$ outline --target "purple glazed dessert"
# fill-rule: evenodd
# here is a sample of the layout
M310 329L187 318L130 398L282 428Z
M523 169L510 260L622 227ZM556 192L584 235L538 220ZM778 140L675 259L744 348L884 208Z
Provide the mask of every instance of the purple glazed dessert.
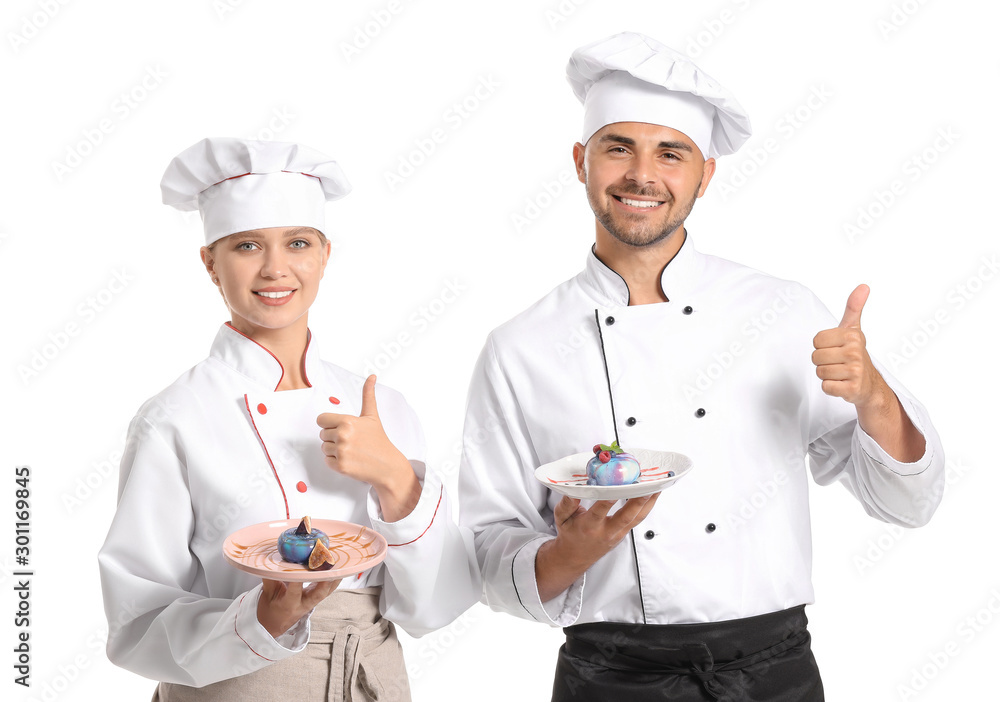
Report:
M622 450L616 441L609 445L599 444L594 446L595 456L587 463L587 485L609 486L634 484L639 481L640 473L640 465L634 456Z

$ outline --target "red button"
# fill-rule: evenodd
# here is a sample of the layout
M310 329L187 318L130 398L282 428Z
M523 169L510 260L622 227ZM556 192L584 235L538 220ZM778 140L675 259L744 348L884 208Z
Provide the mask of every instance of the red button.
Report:
M267 408L265 404L261 403L257 405L257 408L258 412L263 415L267 413Z
M340 400L338 398L334 397L330 397L329 400L332 404L338 405L340 404Z
M298 491L302 493L306 492L308 488L307 489L307 485L303 482L299 481L296 486Z

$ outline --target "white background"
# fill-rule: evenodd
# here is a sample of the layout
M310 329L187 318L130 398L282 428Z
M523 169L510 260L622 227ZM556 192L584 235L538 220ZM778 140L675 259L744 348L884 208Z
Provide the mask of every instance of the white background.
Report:
M581 111L563 77L566 60L576 46L631 28L695 55L703 68L734 92L752 117L755 134L739 154L722 159L711 188L688 222L697 247L808 284L838 316L856 283L873 287L862 321L871 348L928 407L948 449L950 483L940 510L927 528L905 533L870 519L840 486L813 490L816 604L807 609L829 700L984 700L1000 643L1000 567L992 518L996 510L995 412L998 275L982 262L996 256L997 4L984 2L729 0L701 3L582 0L488 3L441 0L268 3L263 0L170 2L9 0L0 19L4 140L0 144L0 256L5 290L0 501L0 671L0 698L18 700L148 699L154 683L112 666L103 654L104 621L96 558L115 507L117 458L129 420L139 405L204 356L226 312L199 262L200 222L159 204L158 181L170 157L204 136L264 137L306 143L339 159L356 190L328 210L336 251L309 322L329 359L360 373L374 363L382 381L403 391L424 422L432 463L454 483L466 389L473 363L488 332L583 267L594 224L581 185L569 179L571 147L580 134ZM478 607L445 631L405 643L417 700L547 700L560 632ZM32 468L32 689L14 686L14 465ZM416 166L395 188L386 181L404 159ZM416 150L437 128L445 137L428 156Z

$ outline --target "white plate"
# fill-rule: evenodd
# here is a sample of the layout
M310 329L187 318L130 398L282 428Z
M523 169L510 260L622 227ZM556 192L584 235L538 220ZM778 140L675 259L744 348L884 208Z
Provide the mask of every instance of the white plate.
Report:
M541 466L535 470L535 478L557 493L580 499L609 500L629 499L656 493L670 486L692 469L692 462L690 458L680 453L642 449L633 449L628 451L638 460L641 470L639 482L630 485L612 486L587 486L587 464L594 455L592 451L575 454ZM664 477L671 469L674 473L674 477Z

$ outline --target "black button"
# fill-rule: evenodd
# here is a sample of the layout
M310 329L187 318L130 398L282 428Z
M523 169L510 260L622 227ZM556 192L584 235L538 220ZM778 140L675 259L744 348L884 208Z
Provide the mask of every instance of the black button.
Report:
M648 540L650 540L654 538L655 534L652 530L649 530L645 532L644 537Z
M705 528L706 532L709 533L713 533L716 529L716 525L713 523L708 523Z
M630 417L626 420L626 424L629 426L634 426L637 422L636 418L634 417Z
M683 309L683 314L688 315L692 314L693 312L693 307L689 306L685 306Z
M696 410L695 415L696 417L701 418L705 416L706 415L706 411L704 408L700 408Z
M613 325L615 322L615 318L612 316L608 316L605 321L608 326Z

